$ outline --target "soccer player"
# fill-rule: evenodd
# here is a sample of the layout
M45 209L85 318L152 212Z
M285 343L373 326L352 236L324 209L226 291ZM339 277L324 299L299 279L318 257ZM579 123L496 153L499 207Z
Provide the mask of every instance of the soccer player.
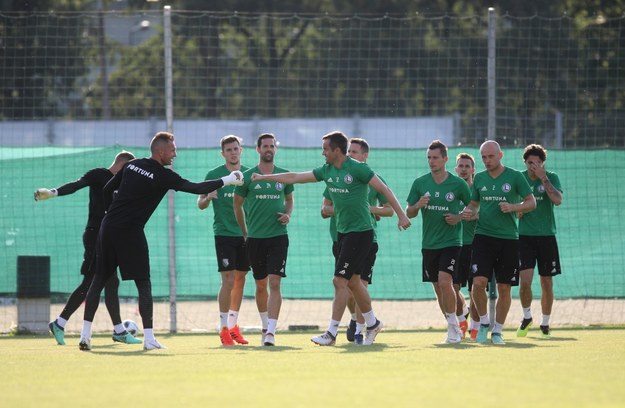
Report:
M35 201L40 201L59 196L69 195L89 186L89 207L88 218L83 237L84 254L81 267L82 281L69 297L65 306L59 316L49 324L50 331L59 345L65 345L64 334L64 329L71 316L80 306L86 297L87 291L95 273L95 253L96 241L102 219L105 213L104 203L102 191L107 182L130 160L135 158L131 152L121 151L116 155L112 164L107 168L95 168L90 170L77 180L53 189L39 188L34 194ZM105 283L105 303L114 327L112 337L114 341L131 344L140 344L141 342L125 330L121 320L118 293L119 280L115 274Z
M477 220L479 213L476 213L473 219L466 221L462 221L463 232L462 239L463 244L461 250L459 261L457 267L459 284L454 284L457 294L457 308L456 313L458 317L460 327L463 333L463 339L469 326L466 321L467 307L461 288L467 285L469 294L469 305L468 309L471 317L470 336L472 340L476 339L479 326L479 316L471 298L472 282L470 275L472 246ZM475 161L472 155L465 153L459 153L456 158L456 165L455 170L456 174L466 182L471 190L475 171Z
M220 341L225 346L233 346L236 342L240 344L249 344L240 332L237 322L243 296L246 275L249 270L249 263L245 249L245 243L236 219L233 208L234 186L227 186L205 195L200 195L197 202L198 208L204 211L213 201L214 219L213 225L217 265L221 278L221 285L218 295L220 327ZM211 180L223 177L236 170L244 171L248 169L240 164L240 158L243 151L240 138L233 135L227 135L220 140L221 153L226 163L209 171L204 180Z
M421 209L423 219L422 234L422 278L424 282L431 282L441 309L446 318L448 327L445 343L459 343L463 337L456 312L456 302L457 294L454 288L454 283L459 283L457 275L457 265L461 251L462 235L461 211L470 201L470 191L466 182L446 170L446 164L448 160L447 146L439 140L435 140L428 146L427 157L430 173L417 178L413 183L407 199L406 213L409 218L415 218Z
M323 136L323 148L322 152L327 164L306 172L275 174L253 174L251 179L258 182L275 181L286 184L306 183L324 181L327 187L334 206L337 228L338 254L333 281L335 292L332 308L332 315L328 330L324 333L311 339L314 343L324 346L330 346L335 344L339 325L351 291L366 321L367 328L363 345L371 345L383 327L383 323L376 318L368 291L359 275L364 274L365 254L368 254L373 241L373 225L367 197L369 186L382 193L398 216L398 226L400 230L408 228L411 224L393 193L365 163L359 162L347 156L348 139L342 132L334 131Z
M503 327L511 304L511 286L518 282L519 257L518 252L518 231L516 219L516 213L520 211L528 212L536 208L536 201L524 176L519 172L502 164L503 153L498 143L491 140L483 143L479 150L486 169L475 175L472 191L472 200L462 213L463 219L467 221L473 219L476 213L480 211L473 242L472 267L473 280L472 289L473 300L480 317L480 325L476 338L477 343L486 343L490 322L487 310L487 299L486 286L494 271L499 295L497 300L495 321L492 329L491 340L493 344L505 344L502 334Z
M223 186L242 183L242 172L235 171L220 179L196 183L186 180L170 169L164 167L172 164L176 154L176 147L173 134L168 132L157 132L150 143L151 157L129 161L104 187L104 207L109 209L103 218L96 246L96 272L87 294L82 332L79 344L80 350L91 350L91 328L93 319L99 304L100 294L107 280L115 274L118 266L123 280L134 280L138 293L139 311L142 319L144 332L144 350L167 348L155 339L153 331L153 308L148 247L144 231L145 225L169 189L196 194L207 194ZM114 201L112 195L117 191Z
M259 155L259 165L244 172L244 183L235 189L233 201L235 215L243 236L246 242L248 256L256 285L256 301L261 320L262 328L261 344L265 346L274 346L277 323L282 303L281 280L286 277L286 266L289 242L287 228L293 209L293 185L276 182L259 182L252 179L253 173L269 174L288 171L275 165L274 160L278 148L275 136L269 133L263 133L257 137L257 151ZM245 204L246 213L242 210Z
M523 310L523 319L516 333L518 337L525 337L532 323L531 304L533 295L531 286L534 268L537 264L542 292L541 302L542 312L542 321L540 328L542 337L547 338L551 336L549 325L551 312L554 299L552 277L561 273L558 245L556 239L556 226L554 214L554 205L558 206L563 202L562 190L559 178L556 173L547 171L544 166L547 158L547 151L541 145L531 144L524 149L523 158L527 169L522 172L531 187L537 203L535 210L526 214L519 211L520 282L520 299Z
M372 276L377 253L379 248L377 241L377 221L382 217L391 217L394 213L392 208L384 196L374 189L369 188L368 198L369 206L373 224L374 232L373 242L365 261L363 269L366 272L360 276L363 284L366 287L372 283ZM361 311L356 305L354 297L351 293L346 304L351 315L351 319L346 331L347 340L358 344L362 344L364 340L365 321ZM337 242L336 219L334 216L334 208L328 192L328 187L324 192L324 199L322 213L322 217L332 217L330 221L330 233L333 240L333 253L336 262L337 254ZM367 162L369 151L369 144L365 139L359 138L351 138L349 141L348 156L358 161L365 163ZM381 176L377 176L384 182Z

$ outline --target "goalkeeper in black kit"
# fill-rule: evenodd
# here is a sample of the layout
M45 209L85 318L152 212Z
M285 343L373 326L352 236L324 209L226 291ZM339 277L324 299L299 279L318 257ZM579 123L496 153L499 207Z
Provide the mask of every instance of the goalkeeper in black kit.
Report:
M163 167L171 165L176 155L176 148L173 134L168 132L158 132L153 138L150 145L151 154L149 158L136 159L129 162L108 182L103 191L105 206L108 210L102 221L96 247L96 273L87 294L82 332L79 344L80 350L91 350L91 326L99 304L100 294L109 278L115 273L118 266L123 280L134 280L138 291L139 309L143 324L144 334L144 349L149 350L166 348L155 339L153 331L153 304L150 275L149 255L147 242L144 232L145 225L169 189L195 194L207 194L225 185L241 185L244 177L240 171L235 171L219 179L196 183L186 180L170 169ZM113 194L117 190L114 201Z
M43 201L54 197L69 195L89 186L89 209L88 218L83 237L84 254L81 269L83 280L70 296L65 306L59 316L48 325L58 345L65 345L64 335L66 323L84 301L95 272L95 248L101 222L105 212L102 192L104 187L111 178L120 171L127 162L135 158L131 152L122 151L116 155L112 164L107 168L95 168L90 170L77 180L52 189L42 188L37 189L34 194L35 201ZM140 344L141 342L125 330L121 320L118 293L119 281L115 273L106 283L105 290L105 303L110 315L113 325L113 333L112 337L114 341L131 344Z

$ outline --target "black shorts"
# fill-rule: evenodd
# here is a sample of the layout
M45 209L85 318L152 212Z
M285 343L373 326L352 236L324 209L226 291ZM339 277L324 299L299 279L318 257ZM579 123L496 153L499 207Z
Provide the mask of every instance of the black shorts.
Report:
M339 252L339 248L338 241L333 241L332 248L332 253L335 260L335 264L338 258Z
M439 272L449 273L452 277L454 285L459 283L456 271L461 249L461 246L452 246L439 249L422 249L422 278L423 282L438 282Z
M245 240L241 237L219 236L214 236L217 263L219 272L223 272L237 270L246 272L250 270L249 262L246 250Z
M84 249L83 261L81 267L81 274L87 276L93 276L95 273L96 246L99 230L95 228L91 227L87 227L84 232L82 237Z
M361 275L361 279L369 284L372 284L372 276L374 268L376 258L379 247L377 242L373 242L365 260L364 271Z
M106 279L115 274L117 266L119 268L122 280L141 280L150 278L149 252L146 238L142 228L125 228L113 227L102 225L100 231L96 248L96 255L97 273L104 276Z
M472 279L479 276L484 277L490 280L491 276L495 273L496 282L500 284L509 284L513 286L518 286L519 258L518 249L519 247L517 239L506 239L496 238L479 234L476 234L473 241L472 261L471 272Z
M555 236L527 236L521 235L519 238L519 248L520 270L533 269L538 265L538 271L540 276L553 276L561 274L561 270L558 246L557 241Z
M458 284L462 287L468 287L468 290L471 291L472 284L471 275L471 266L472 244L463 245L460 252L459 261L456 268L458 279Z
M282 277L286 277L286 263L287 259L289 242L288 235L282 235L277 237L265 238L248 238L246 244L248 257L253 273L254 280L266 279L269 275L277 275Z
M373 242L373 229L360 232L338 233L338 256L336 260L334 276L343 278L350 280L353 275L358 275L362 276L368 274L365 270L367 263L367 258Z

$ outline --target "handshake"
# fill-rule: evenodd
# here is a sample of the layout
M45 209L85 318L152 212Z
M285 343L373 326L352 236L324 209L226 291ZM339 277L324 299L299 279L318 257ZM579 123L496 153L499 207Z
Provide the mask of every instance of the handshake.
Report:
M243 185L244 180L242 172L238 170L235 170L228 175L221 178L224 184L224 186L233 185L238 186Z
M58 195L58 191L55 189L38 188L34 193L34 200L36 201L40 201L55 197Z

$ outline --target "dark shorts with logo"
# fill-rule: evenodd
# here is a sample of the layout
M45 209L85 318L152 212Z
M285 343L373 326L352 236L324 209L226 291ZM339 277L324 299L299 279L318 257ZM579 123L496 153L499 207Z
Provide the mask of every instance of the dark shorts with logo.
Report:
M533 269L538 265L538 271L540 276L553 276L561 274L561 270L559 252L557 241L555 236L528 236L520 235L519 240L520 270Z
M490 279L494 272L497 283L502 284L518 285L519 260L519 241L516 239L505 239L476 234L473 241L473 246L471 266L471 275L472 279L478 276Z
M342 233L337 234L338 242L338 256L336 260L334 276L344 278L348 280L354 275L366 276L369 271L366 270L370 252L373 242L373 229L365 231Z
M215 236L215 246L217 263L219 272L223 272L236 270L241 271L249 271L250 269L249 262L246 250L246 244L243 237Z
M269 238L248 238L246 244L248 257L253 273L254 280L261 280L266 278L270 275L277 275L282 277L286 277L286 263L287 259L289 242L288 234Z
M451 274L454 284L459 284L456 271L461 249L461 246L452 246L439 249L422 249L422 278L423 282L438 282L439 272Z

